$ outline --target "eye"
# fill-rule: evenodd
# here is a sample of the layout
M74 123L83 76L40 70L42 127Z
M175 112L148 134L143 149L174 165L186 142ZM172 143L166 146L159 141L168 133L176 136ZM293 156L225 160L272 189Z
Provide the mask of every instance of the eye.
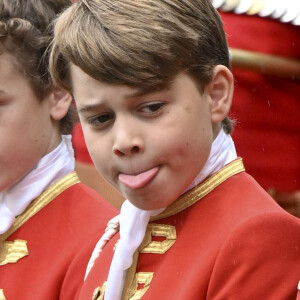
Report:
M160 111L161 109L164 105L164 103L160 102L153 102L151 103L147 103L147 104L142 106L140 109L141 112L147 114L154 114Z
M88 118L88 123L95 127L100 128L105 126L109 124L114 118L114 114L112 113L104 113Z

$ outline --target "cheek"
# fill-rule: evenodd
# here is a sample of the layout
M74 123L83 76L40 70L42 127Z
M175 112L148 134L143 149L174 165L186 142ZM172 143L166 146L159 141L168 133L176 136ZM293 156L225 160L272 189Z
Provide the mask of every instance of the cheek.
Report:
M172 134L170 133L165 139L159 140L152 142L152 146L157 146L155 152L158 162L166 165L177 175L181 174L182 170L185 169L187 164L195 154L193 147L193 141L188 138L183 132L179 132Z
M106 144L105 139L101 139L96 137L90 137L86 139L87 148L94 164L98 170L101 174L106 174L109 167L109 163L112 159L111 154L111 149L107 143Z
M186 169L186 166L190 166L191 169L195 169L196 171L200 171L207 159L209 155L211 147L212 141L212 136L211 132L199 127L198 129L194 128L192 134L181 132L181 138L175 139L174 140L172 151L175 158L179 166L185 165L184 169Z
M186 130L179 130L172 135L174 136L171 136L164 142L172 152L171 151L172 155L178 155L184 157L189 154L189 152L193 151L194 148L196 143L198 143L197 139Z
M11 187L18 181L26 175L37 163L39 159L39 153L36 153L36 151L32 151L35 149L31 143L23 143L20 136L18 140L16 136L15 139L10 139L10 142L6 141L6 143L1 145L0 154L0 191L7 189ZM19 147L15 145L22 145L22 148ZM10 166L14 166L13 168Z

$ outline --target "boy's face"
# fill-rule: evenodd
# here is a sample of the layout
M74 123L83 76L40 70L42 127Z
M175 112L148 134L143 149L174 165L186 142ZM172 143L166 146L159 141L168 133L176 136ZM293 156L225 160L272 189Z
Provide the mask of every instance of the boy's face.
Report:
M100 173L137 207L148 210L166 207L178 198L190 184L203 167L209 155L214 134L211 118L211 112L212 100L206 91L201 95L194 80L185 73L181 73L169 88L158 92L143 94L139 89L126 86L109 84L97 81L86 74L76 66L72 66L71 69L73 90L88 149L95 164Z
M29 83L23 74L17 70L11 56L6 53L0 54L0 192L10 188L19 180L35 167L40 158L46 154L50 147L54 132L49 114L49 109L47 101L40 102L34 93Z

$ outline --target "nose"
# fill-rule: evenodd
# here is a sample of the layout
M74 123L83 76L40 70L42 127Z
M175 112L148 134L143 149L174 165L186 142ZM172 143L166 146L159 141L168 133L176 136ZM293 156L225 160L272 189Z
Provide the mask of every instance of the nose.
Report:
M113 149L112 149L114 154L119 157L127 156L131 156L135 154L139 154L143 152L144 150L144 143L142 137L137 133L136 126L130 127L127 123L127 125L120 127L116 128L115 141L114 139Z

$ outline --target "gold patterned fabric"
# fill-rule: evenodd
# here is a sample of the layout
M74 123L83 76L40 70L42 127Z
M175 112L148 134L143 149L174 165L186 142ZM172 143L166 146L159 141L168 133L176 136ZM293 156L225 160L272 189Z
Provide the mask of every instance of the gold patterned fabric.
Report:
M11 242L9 241L5 241L0 244L0 266L3 265L10 263L15 263L20 259L29 254L27 247L27 241L19 239Z
M146 246L142 249L141 249L140 253L148 253L163 254L169 250L175 242L176 240L176 229L174 226L162 224L156 224L150 223L147 227L144 240L146 244ZM152 237L161 237L166 238L162 241L154 241L153 242Z

